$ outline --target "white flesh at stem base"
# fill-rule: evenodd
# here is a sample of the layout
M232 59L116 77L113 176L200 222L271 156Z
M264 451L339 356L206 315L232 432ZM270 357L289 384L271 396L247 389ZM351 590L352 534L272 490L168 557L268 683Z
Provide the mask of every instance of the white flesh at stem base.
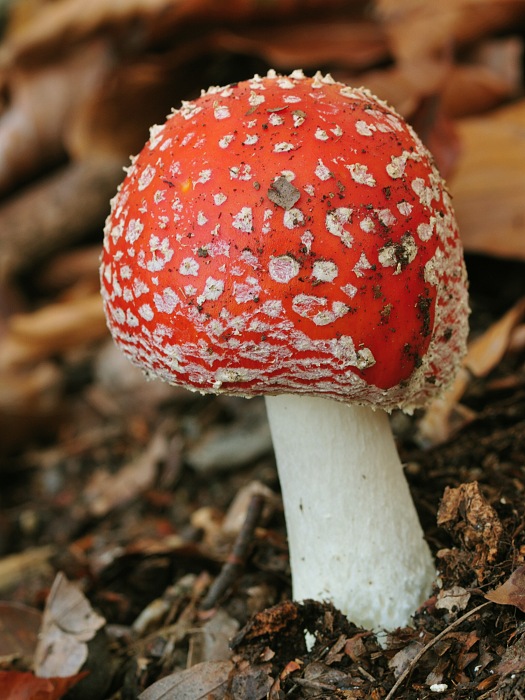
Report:
M429 595L436 572L408 487L390 428L388 415L384 411L305 396L280 395L265 397L283 497L289 544L294 600L312 599L331 602L356 624L377 631L409 624L411 615Z

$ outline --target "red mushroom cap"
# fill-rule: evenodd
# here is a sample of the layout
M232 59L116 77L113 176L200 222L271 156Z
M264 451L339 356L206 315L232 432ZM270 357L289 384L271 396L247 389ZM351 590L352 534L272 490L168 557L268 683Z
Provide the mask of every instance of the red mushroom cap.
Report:
M132 164L116 197L106 224L101 276L106 315L113 337L133 363L171 383L200 391L243 395L301 393L407 410L423 403L451 379L465 349L468 312L465 267L450 198L427 150L401 116L365 89L355 89L318 75L308 79L298 70L287 77L274 75L210 90L172 113L163 126L153 126L149 142Z

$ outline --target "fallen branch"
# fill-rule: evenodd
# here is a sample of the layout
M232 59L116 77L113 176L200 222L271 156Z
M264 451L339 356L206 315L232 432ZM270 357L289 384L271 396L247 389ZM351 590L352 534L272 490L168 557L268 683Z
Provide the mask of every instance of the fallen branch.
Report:
M109 210L109 201L123 177L121 160L106 160L96 159L70 163L51 176L24 190L7 202L0 211L0 280L5 280L20 272L26 270L46 257L85 238L87 233L102 228L105 216Z

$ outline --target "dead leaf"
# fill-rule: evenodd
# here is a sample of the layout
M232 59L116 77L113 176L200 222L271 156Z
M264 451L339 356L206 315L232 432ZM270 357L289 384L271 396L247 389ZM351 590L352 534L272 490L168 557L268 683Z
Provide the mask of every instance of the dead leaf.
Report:
M261 522L267 522L280 505L280 498L270 488L259 481L255 480L247 483L238 490L233 500L229 506L221 525L222 533L228 536L236 536L240 531L246 519L246 515L253 496L261 496L264 500L264 504L263 511L261 515Z
M525 566L521 566L515 570L505 582L493 590L485 594L485 598L495 603L502 605L512 605L518 608L521 612L525 612Z
M156 682L139 695L139 700L169 700L173 698L180 700L223 700L230 674L234 667L232 661L211 661L198 664L186 670L174 673Z
M30 672L6 671L0 671L0 687L2 691L2 700L59 700L80 680L87 674L81 673L67 678L39 678Z
M27 549L22 552L0 558L0 590L4 590L17 585L20 581L29 579L33 576L44 573L48 574L51 569L50 562L51 557L56 554L56 548L50 545Z
M49 594L44 611L42 626L35 655L34 666L36 675L46 678L59 677L68 677L78 673L87 659L88 652L87 643L105 623L105 619L93 610L88 600L77 586L69 582L62 573L58 573Z
M20 603L0 602L0 661L18 658L32 658L37 641L38 632L40 628L42 616L40 611Z
M138 455L136 459L121 468L114 474L102 469L95 471L91 479L84 489L84 497L90 513L96 517L102 517L110 511L127 503L153 485L157 472L157 466L160 461L166 458L169 446L167 438L161 431L154 435L146 449Z
M193 666L205 662L228 660L231 654L229 646L230 639L238 632L239 626L238 621L231 617L223 608L219 608L210 620L206 621L200 628L193 630L190 634L190 644L188 656L188 666Z
M520 299L509 311L470 344L464 364L469 371L477 377L484 377L499 364L510 344L513 331L525 319L525 299Z
M107 334L107 329L100 294L94 293L86 298L77 298L61 303L50 304L39 310L31 313L14 315L10 319L6 336L0 344L0 371L8 372L18 367L61 353L70 348L101 339Z
M466 608L471 596L472 595L461 586L453 586L452 588L445 590L439 592L435 606L438 609L442 609L446 610L450 613L456 613L462 611Z
M82 289L91 287L96 282L99 288L99 274L100 244L95 244L61 251L50 260L38 271L38 287L48 294L70 289L66 293L70 299L72 294L77 297L77 282L82 281Z
M462 150L455 172L449 183L464 246L467 251L502 257L525 259L525 147L525 99L487 115L458 120L456 125Z
M85 0L64 0L58 3L44 3L39 12L34 12L19 31L10 35L6 50L8 54L25 63L42 61L59 46L67 49L102 33L126 34L126 30L132 33L130 41L137 41L136 27L140 26L144 45L149 40L154 43L173 37L176 30L188 23L219 23L248 21L263 17L277 18L299 16L304 10L304 0L293 0L282 3L262 3L258 0L235 0L235 2L219 3L215 0L127 0L111 3L106 0L93 0L86 4ZM308 10L336 8L344 5L343 0L308 0Z
M477 481L466 484L462 484L457 488L446 487L438 512L437 521L438 526L443 527L471 554L470 564L476 574L479 584L483 581L487 564L494 561L498 553L498 549L503 530L501 523L495 511L486 500L480 490Z
M494 669L494 674L500 674L503 676L509 676L514 674L523 673L525 670L525 637L521 634L514 643L508 647L501 659Z
M415 640L410 642L396 653L388 662L388 666L393 672L396 679L403 675L406 671L413 663L414 659L416 659L424 647L423 643L417 640Z
M284 602L262 611L256 614L249 620L247 624L232 641L232 648L253 640L257 640L262 637L271 636L280 633L297 624L300 611L298 605L291 601L284 601Z
M389 49L383 30L377 22L358 20L345 21L342 17L338 22L297 22L273 28L271 33L260 27L246 28L241 32L223 30L214 35L212 41L215 46L231 52L245 53L262 57L271 65L282 70L289 70L301 65L304 70L321 65L336 65L357 70L388 61Z
M148 137L151 125L163 122L171 109L178 106L191 88L180 76L185 73L184 67L193 57L202 55L206 49L204 39L198 42L190 41L159 57L139 57L115 67L111 76L89 95L69 123L65 138L68 153L75 159L111 159L117 157L127 164L129 155L139 153ZM133 113L133 119L128 118Z
M429 3L422 3L417 0L376 0L377 12L383 22L384 29L388 36L396 64L405 77L418 91L421 97L439 92L446 79L451 63L452 55L450 50L451 38L458 20L459 4L456 0L442 0L436 12L436 6Z
M0 454L13 452L19 446L25 445L36 436L52 435L59 418L64 378L63 372L54 363L45 361L32 366L8 371L0 371ZM0 590L3 586L2 567L0 563ZM2 351L0 340L0 356Z
M500 39L487 40L475 46L469 53L465 62L455 64L451 70L442 94L442 104L447 115L458 118L476 114L495 108L506 100L520 96L522 77L521 59L523 51L523 41L519 38L514 36Z
M0 74L0 86L11 98L0 116L0 193L5 193L24 180L63 160L65 151L64 132L66 126L87 96L109 70L110 54L106 41L96 41L69 56L38 69L23 69L8 62L2 66L4 70L3 82Z
M454 426L451 419L454 412L460 410L459 403L468 385L472 374L477 377L484 377L497 366L511 345L514 331L522 321L525 315L525 299L520 299L507 313L469 344L467 353L462 366L450 388L440 397L432 402L428 407L418 426L418 434L423 443L427 445L436 445L446 441L464 422L456 422ZM471 419L471 415L463 413L465 420Z
M252 664L248 662L239 662L240 668L236 668L235 672L230 678L231 686L229 689L229 696L234 700L263 700L272 698L270 693L274 680L271 674L272 671L271 664L265 663Z

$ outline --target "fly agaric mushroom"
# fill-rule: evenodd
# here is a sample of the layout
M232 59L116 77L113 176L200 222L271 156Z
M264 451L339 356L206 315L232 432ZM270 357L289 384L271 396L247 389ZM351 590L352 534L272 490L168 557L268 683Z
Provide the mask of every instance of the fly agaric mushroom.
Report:
M299 70L282 77L272 71L265 77L211 89L172 113L163 125L152 127L149 141L129 169L107 219L101 270L102 292L110 332L128 358L151 375L202 393L225 393L243 396L265 395L283 493L295 599L330 600L358 624L378 629L404 625L428 594L435 573L391 433L387 412L399 407L409 412L440 393L452 379L465 351L468 311L465 267L450 198L427 150L401 116L366 90L348 87L320 74L308 79Z

